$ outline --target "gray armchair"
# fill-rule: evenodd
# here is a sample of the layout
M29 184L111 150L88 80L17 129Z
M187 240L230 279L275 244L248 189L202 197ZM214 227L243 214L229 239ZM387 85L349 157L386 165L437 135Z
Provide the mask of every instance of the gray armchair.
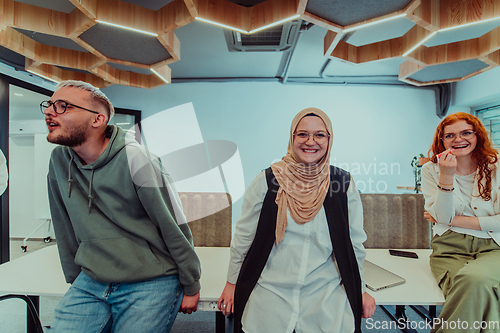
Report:
M183 210L186 217L193 236L194 245L202 247L230 247L232 228L232 219L231 198L228 193L190 192L180 192L179 195L183 206Z

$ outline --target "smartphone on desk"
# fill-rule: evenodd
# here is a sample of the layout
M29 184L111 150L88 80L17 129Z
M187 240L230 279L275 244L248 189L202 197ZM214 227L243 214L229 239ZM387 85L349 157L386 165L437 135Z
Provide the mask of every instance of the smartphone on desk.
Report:
M403 257L419 259L417 253L408 251L394 250L390 249L389 251L390 255Z

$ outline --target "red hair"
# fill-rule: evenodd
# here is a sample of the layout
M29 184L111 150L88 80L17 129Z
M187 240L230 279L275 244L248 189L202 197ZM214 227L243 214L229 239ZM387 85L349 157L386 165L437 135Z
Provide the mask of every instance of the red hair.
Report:
M478 164L479 171L477 175L480 196L487 201L491 199L491 181L492 167L498 160L497 156L498 152L493 146L486 129L478 118L470 114L459 112L448 116L441 121L436 130L432 146L428 153L430 159L433 163L437 163L437 155L446 150L443 143L442 138L445 126L448 126L461 120L465 120L469 124L473 126L473 130L476 132L477 142L476 146L472 154L472 159L476 161ZM481 180L485 179L484 185Z

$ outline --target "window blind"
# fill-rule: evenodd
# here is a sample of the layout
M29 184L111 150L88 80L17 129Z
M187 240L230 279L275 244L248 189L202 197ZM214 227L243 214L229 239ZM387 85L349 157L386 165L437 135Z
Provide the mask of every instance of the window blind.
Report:
M492 141L496 148L500 148L500 104L496 105L487 108L481 109L476 111L476 115L483 123L486 129L489 133Z

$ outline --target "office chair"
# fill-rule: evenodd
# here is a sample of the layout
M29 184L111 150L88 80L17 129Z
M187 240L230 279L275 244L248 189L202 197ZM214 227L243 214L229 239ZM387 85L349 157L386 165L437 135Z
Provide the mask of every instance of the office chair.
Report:
M179 192L184 212L193 236L194 246L201 247L230 247L232 228L232 204L230 195L226 193L192 192Z
M27 305L28 318L27 325L27 331L29 332L44 333L42 325L40 320L39 315L32 300L28 296L22 295L5 295L0 297L0 301L6 300L8 299L17 298L21 299L25 301Z

